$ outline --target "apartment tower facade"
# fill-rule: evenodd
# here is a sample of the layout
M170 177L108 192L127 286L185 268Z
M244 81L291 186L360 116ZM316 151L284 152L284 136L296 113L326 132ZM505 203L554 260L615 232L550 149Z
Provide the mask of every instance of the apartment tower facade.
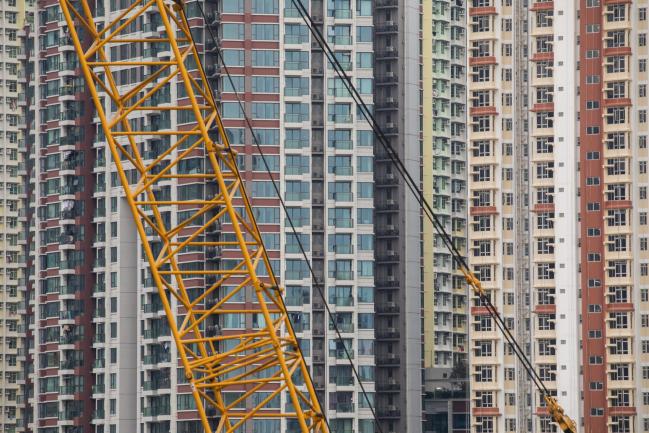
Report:
M26 127L25 110L26 58L28 54L23 45L25 29L29 27L30 17L25 2L2 2L0 9L0 35L4 48L1 60L0 77L2 81L0 96L0 173L0 206L2 210L0 217L0 244L2 248L0 259L0 369L0 430L8 432L22 431L24 427L25 376L27 372L25 331L27 323L26 308L26 282L28 270L26 264L27 243L26 238L28 224L26 210L27 203L26 184L28 176L26 161L25 131Z
M206 73L219 101L230 141L240 155L240 164L273 267L286 289L286 301L322 403L336 432L373 432L375 428L369 405L376 406L375 264L374 153L372 132L319 48L291 2L257 1L187 2L187 14L205 60ZM150 433L201 431L189 388L176 361L177 354L126 203L98 119L93 113L57 1L42 0L37 6L33 89L37 94L30 108L34 121L30 154L39 180L32 183L33 251L31 258L35 272L29 283L29 313L36 318L29 334L34 372L30 375L29 430L48 433L140 431ZM373 19L371 2L313 2L308 8L367 102L373 103ZM291 217L344 340L338 340L300 250L271 183L271 177L277 181ZM226 269L234 251L197 251L179 260L189 266L198 264L206 269ZM131 122L141 129L171 130L185 127L186 120L160 113L132 116ZM170 55L153 44L140 52L122 43L107 52L112 59L151 60ZM170 197L202 197L209 185L168 180L158 193ZM155 13L139 15L127 32L143 37L154 37L162 23ZM123 66L117 75L120 89L127 89L151 73L150 66ZM117 16L131 2L99 1L93 4L100 25ZM139 150L146 160L154 160L170 143L146 139ZM297 431L297 426L267 419L254 425L256 431ZM184 99L175 81L158 92L161 104ZM368 394L365 398L347 360L345 348L351 353ZM248 115L271 172L270 177L243 115ZM255 324L242 323L234 316L219 325L221 331ZM162 216L172 225L187 216L168 211ZM204 155L195 154L186 170L200 169ZM200 290L211 281L196 279L188 288ZM215 228L205 236L228 235L227 227ZM278 409L285 406L284 397L276 402ZM227 78L221 56L232 77ZM161 240L149 233L153 245ZM395 307L381 309L387 316ZM235 90L244 105L240 109Z
M647 317L646 210L646 67L647 3L642 1L531 2L526 10L519 3L476 0L468 12L472 19L469 87L474 106L491 111L490 116L472 116L470 167L474 176L470 183L473 201L470 234L474 247L471 260L492 289L492 300L506 316L520 341L528 341L522 332L530 335L528 351L539 374L581 430L589 431L632 432L649 430L646 411L649 398L646 382L649 372L643 362L649 347L646 338ZM523 394L518 366L479 305L473 306L472 419L477 431L554 431L537 391L528 388ZM510 106L516 107L524 119L513 118L512 131L517 138L509 147ZM511 256L529 264L529 272L518 278L525 266L515 266L512 274L507 268ZM526 21L528 31L517 41L516 22ZM523 236L509 247L509 231ZM521 193L508 197L512 180ZM523 67L506 70L518 57ZM503 80L497 92L492 85L494 78ZM515 95L527 95L519 106ZM525 46L526 56L517 56L521 46ZM510 79L515 90L508 96ZM518 70L526 79L517 81ZM517 246L527 244L520 255ZM509 280L517 283L511 290Z
M470 262L484 283L490 297L551 393L559 398L567 413L579 420L580 402L579 364L569 360L579 357L579 318L574 313L579 306L578 207L576 88L576 39L577 11L574 5L555 2L532 2L473 0L469 10L469 136ZM476 299L471 308L471 370L472 424L476 432L554 431L539 392L531 386L527 374L482 305Z
M452 1L429 1L423 3L422 60L423 73L422 82L423 145L422 154L422 185L425 196L460 252L465 256L467 251L467 221L466 120L467 112L466 97L466 33L467 8L465 4ZM469 297L464 279L457 269L457 264L432 225L424 218L423 228L424 327L425 421L424 428L425 432L468 431L469 427L467 314Z
M375 147L375 229L377 305L376 332L377 379L383 390L377 394L377 414L383 432L416 432L422 430L423 314L422 295L423 287L421 214L419 204L407 187L382 144L377 140ZM421 5L401 0L377 0L374 4L374 25L375 73L374 109L376 120L381 127L391 148L397 153L417 185L421 186L422 115L422 36L423 26Z
M647 30L647 1L630 2L608 1L580 1L580 53L579 87L580 132L581 244L581 269L583 365L584 430L605 425L608 432L640 432L649 430L649 384L647 328L649 324L648 306L647 221Z

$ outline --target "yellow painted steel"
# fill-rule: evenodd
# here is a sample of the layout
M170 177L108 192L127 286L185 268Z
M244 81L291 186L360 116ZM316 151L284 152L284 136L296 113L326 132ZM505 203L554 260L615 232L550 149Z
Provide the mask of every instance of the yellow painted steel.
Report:
M98 26L88 1L59 0L112 156L138 231L187 379L190 385L205 433L250 431L244 427L258 419L282 419L301 432L327 432L327 426L289 318L254 218L254 214L236 165L236 154L231 148L211 92L181 3L164 0L135 0L126 10L109 15L109 20ZM145 127L133 119L165 112L181 114L189 126L174 129ZM195 262L186 263L189 254L208 249L225 257L232 266L194 269ZM174 180L179 184L199 184L205 187L205 196L184 200L161 192ZM160 24L150 37L130 34L134 22L145 15L158 17ZM118 72L129 66L143 67L148 71L140 82L124 85L115 77ZM244 330L220 329L229 314L242 322ZM161 97L170 85L179 85L179 102ZM154 156L145 153L144 146L155 140L162 146ZM204 169L188 170L187 160L200 158ZM187 216L172 225L164 214L170 212ZM139 54L134 58L112 59L115 54L126 51ZM276 404L279 394L285 391L289 399L281 408ZM238 392L225 400L224 391ZM191 290L198 284L201 290Z

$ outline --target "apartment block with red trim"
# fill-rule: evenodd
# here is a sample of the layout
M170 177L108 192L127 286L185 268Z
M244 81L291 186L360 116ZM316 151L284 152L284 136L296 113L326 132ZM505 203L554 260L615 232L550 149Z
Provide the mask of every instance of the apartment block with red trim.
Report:
M581 115L580 133L581 243L581 301L583 355L584 430L620 433L649 431L649 274L649 255L647 243L647 97L647 32L649 28L647 17L648 2L644 0L626 1L603 0L599 2L582 0L580 4L580 36L579 107Z
M526 7L510 0L473 0L469 7L470 168L470 228L471 262L484 280L487 290L548 388L583 431L620 433L648 431L649 377L649 315L644 311L648 308L647 181L647 0L532 1ZM471 342L472 429L478 433L519 431L556 432L545 408L541 393L529 385L526 375L481 305L474 302Z
M474 0L469 6L469 150L469 258L494 303L551 393L559 397L567 412L579 420L579 357L578 272L577 129L576 104L577 77L576 46L577 11L567 2L531 2L527 5L509 0ZM479 433L524 431L551 432L556 430L547 414L541 394L532 386L525 370L483 306L476 300L472 307L471 362L472 430Z

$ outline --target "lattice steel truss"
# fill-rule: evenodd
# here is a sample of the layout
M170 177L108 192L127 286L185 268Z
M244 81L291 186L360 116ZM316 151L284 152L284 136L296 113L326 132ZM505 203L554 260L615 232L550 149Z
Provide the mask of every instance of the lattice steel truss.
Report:
M103 26L98 26L90 4L85 0L77 1L59 0L112 156L150 266L187 379L190 383L200 419L206 432L235 432L257 419L282 418L300 432L327 432L327 427L295 335L293 331L255 221L252 208L238 172L235 153L231 148L193 40L182 3L165 0L135 0L127 9L110 14ZM190 269L181 256L198 250L235 260L236 266ZM143 127L132 121L135 117L165 114L191 119L188 126L160 131L154 126ZM161 195L162 186L174 182L178 184L198 183L205 186L205 197L183 200ZM149 71L139 83L119 86L115 74L126 67L142 67ZM220 330L226 314L239 314L245 317L245 330ZM133 23L144 14L153 14L159 24L157 28L133 30ZM111 48L129 44L129 52L141 53L138 57L119 60L111 58ZM172 225L162 213L171 212L190 216ZM165 93L171 84L179 87L178 102L169 100ZM157 154L151 155L142 149L154 139L158 145ZM240 392L237 400L224 402L224 390ZM288 401L281 409L275 404L282 391L287 391ZM198 156L202 158L201 169L187 169ZM202 290L191 289L197 280L202 282Z

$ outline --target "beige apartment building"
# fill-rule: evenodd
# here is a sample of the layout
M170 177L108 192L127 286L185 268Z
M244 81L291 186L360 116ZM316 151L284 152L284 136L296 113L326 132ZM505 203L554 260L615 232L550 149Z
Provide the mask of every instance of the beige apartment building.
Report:
M470 260L486 284L491 297L526 350L541 378L583 431L622 433L649 431L649 377L647 233L647 1L637 0L532 1L526 4L510 0L473 0L469 6L469 187L470 195L469 224ZM530 386L510 350L481 305L473 303L471 343L472 430L479 433L526 431L543 433L557 431L547 415L540 394Z

